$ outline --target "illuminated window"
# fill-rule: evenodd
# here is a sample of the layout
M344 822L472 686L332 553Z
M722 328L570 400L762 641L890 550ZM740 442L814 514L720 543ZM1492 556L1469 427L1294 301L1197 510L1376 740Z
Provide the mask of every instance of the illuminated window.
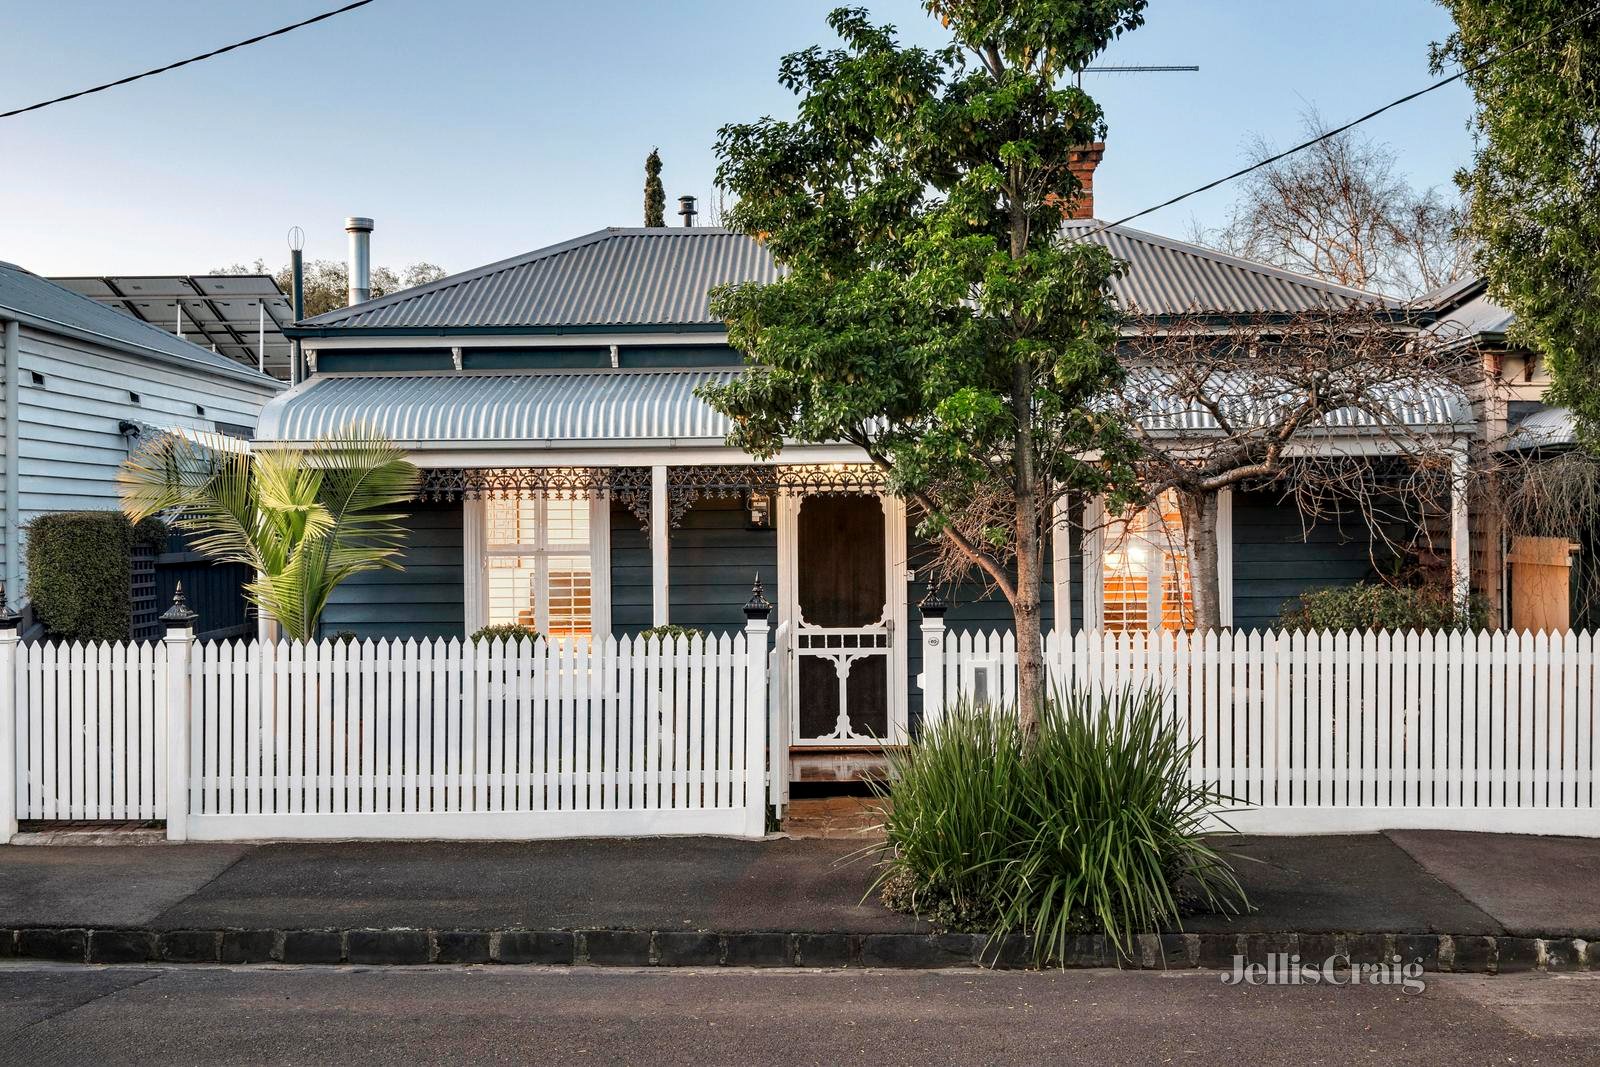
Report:
M595 619L595 581L591 531L594 507L589 499L532 498L485 501L485 547L484 551L486 620L490 624L514 623L529 626L552 638L591 637Z
M1102 579L1103 583L1102 624L1105 630L1192 630L1194 625L1192 585L1188 568L1182 522L1175 495L1169 490L1148 507L1137 509L1109 524L1103 533Z

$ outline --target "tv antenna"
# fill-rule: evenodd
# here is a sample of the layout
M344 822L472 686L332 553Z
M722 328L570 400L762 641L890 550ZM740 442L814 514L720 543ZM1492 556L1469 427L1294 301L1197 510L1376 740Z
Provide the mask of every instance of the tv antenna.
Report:
M1130 65L1114 64L1110 65L1088 66L1078 71L1075 76L1076 85L1081 89L1083 73L1108 74L1158 73L1192 73L1200 71L1199 65Z

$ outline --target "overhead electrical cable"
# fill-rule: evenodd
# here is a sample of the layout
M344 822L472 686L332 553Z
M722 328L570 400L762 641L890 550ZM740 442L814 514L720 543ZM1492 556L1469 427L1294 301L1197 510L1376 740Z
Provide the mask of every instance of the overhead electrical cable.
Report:
M1341 134L1386 112L1486 68L1492 64L1529 48L1551 34L1563 30L1600 12L1600 4L1596 4L1570 19L1560 23L1519 45L1383 105L1357 118L1322 133L1306 141L1157 204L1103 225L1079 236L1078 240L1090 237L1168 207L1242 177Z
M149 70L44 101L0 113L0 119L16 116L158 75L264 41L326 20L369 4L374 0L356 0L343 6L269 32L264 33L191 57Z

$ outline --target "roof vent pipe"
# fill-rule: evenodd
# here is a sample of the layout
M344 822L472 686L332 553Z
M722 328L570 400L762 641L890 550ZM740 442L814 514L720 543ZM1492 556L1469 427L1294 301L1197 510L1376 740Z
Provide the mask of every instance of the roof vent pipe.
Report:
M696 196L686 195L678 197L680 206L678 214L683 218L683 226L693 228L696 215Z
M345 221L345 229L349 237L348 304L352 306L371 299L370 244L370 235L374 227L373 219L364 217L348 217Z

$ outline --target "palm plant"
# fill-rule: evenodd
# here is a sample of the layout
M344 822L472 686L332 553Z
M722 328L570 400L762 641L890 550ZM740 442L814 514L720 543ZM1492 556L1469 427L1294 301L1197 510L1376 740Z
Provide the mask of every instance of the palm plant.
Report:
M163 514L174 527L192 535L195 550L217 562L240 563L252 568L256 576L245 588L247 598L294 640L311 640L333 588L354 574L380 569L399 570L404 531L399 524L405 513L395 509L416 494L420 472L391 441L365 428L352 427L299 448L254 448L228 437L167 434L151 440L126 460L118 476L124 512L134 521Z

